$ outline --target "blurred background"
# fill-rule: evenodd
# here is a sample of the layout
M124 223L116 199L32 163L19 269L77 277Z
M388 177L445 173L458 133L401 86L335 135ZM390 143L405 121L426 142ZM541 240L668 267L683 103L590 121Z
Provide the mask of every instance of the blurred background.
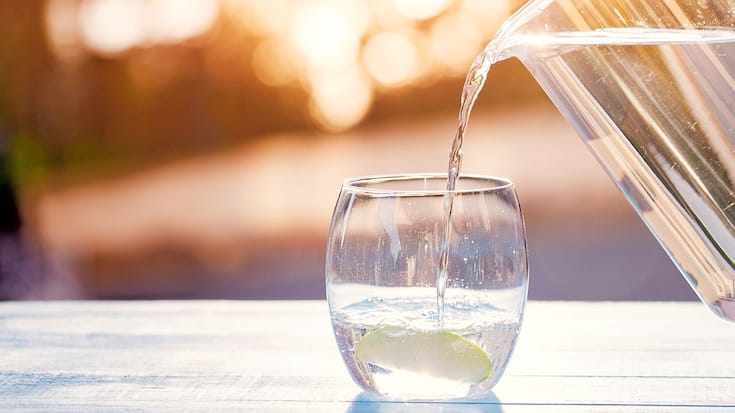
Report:
M521 2L516 0L3 0L0 4L0 222L0 299L256 298L261 299L324 298L323 266L329 220L341 182L347 177L380 173L445 171L455 127L462 82L472 60ZM512 59L495 64L475 110L466 139L464 172L503 175L516 182L526 218L531 270L530 299L654 300L690 300L696 298L646 228L520 63Z

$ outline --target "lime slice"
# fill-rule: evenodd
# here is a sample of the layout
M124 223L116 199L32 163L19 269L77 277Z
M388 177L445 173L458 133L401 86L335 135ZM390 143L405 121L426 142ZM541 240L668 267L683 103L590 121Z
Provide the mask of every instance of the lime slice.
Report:
M355 356L358 360L374 364L382 368L400 370L461 382L478 383L488 379L492 370L492 363L488 354L476 344L456 333L445 331L410 331L394 327L384 327L362 336L355 349Z

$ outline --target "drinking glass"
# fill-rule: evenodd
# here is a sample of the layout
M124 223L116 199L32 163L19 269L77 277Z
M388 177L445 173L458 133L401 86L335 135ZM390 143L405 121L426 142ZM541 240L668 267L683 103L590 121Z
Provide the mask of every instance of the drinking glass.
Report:
M343 359L354 381L366 391L396 399L442 399L486 395L503 374L519 333L527 294L528 270L524 223L514 185L504 178L470 175L461 176L452 192L446 190L447 174L414 174L361 178L344 181L332 218L327 249L326 272L327 298L336 340ZM447 252L445 286L437 285L444 246ZM451 208L451 218L447 226L447 214Z

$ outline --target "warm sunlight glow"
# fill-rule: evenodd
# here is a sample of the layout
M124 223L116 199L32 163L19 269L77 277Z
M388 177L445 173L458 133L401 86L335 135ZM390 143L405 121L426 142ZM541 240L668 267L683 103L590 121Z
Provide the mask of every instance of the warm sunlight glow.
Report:
M135 47L157 43L179 42L206 32L213 24L219 12L219 2L215 0L87 0L82 4L79 16L82 38L89 49L102 54L114 55Z
M286 33L291 25L298 6L304 4L304 2L294 2L290 0L223 0L223 8L240 24L248 31L259 36L282 35Z
M54 54L62 59L69 60L73 60L82 56L83 52L80 42L80 35L77 23L77 15L78 9L76 1L72 0L50 0L47 4L45 11L45 22L47 30L47 36Z
M146 10L144 2L140 0L90 0L83 3L80 13L81 30L85 44L92 50L104 54L116 54L140 44L145 40L147 27Z
M370 86L369 80L363 77L356 66L353 70L344 70L328 75L313 80L313 87L310 111L314 119L320 123L322 127L334 131L339 131L347 129L355 125L365 117L372 103L373 97L373 92Z
M273 37L261 42L254 50L252 58L252 65L254 73L261 82L270 86L284 86L296 80L298 75L292 58L289 54L288 44L282 39Z
M399 12L405 16L416 20L432 18L444 11L449 5L449 0L394 0L395 5ZM489 2L493 2L497 0L485 0Z
M486 43L490 41L490 37L494 34L502 23L509 17L511 12L508 0L499 1L477 0L462 0L461 5L463 11L473 18L480 26L481 32L488 38L483 39Z
M346 15L337 8L327 3L318 3L303 8L296 18L291 34L291 39L297 51L312 64L318 66L326 66L342 59L346 59L356 55L359 47L359 34Z
M228 78L245 77L266 86L302 88L311 102L307 115L316 123L330 130L341 130L351 126L365 117L374 99L374 93L385 93L409 85L428 86L444 76L463 76L472 61L510 13L510 3L506 0L223 0L47 0L45 27L51 49L58 58L67 62L77 61L87 53L116 57L133 48L179 43L207 34L213 43L200 43L218 51L206 54L208 64Z
M431 42L434 53L437 59L450 73L459 75L466 71L473 59L482 49L484 40L480 29L475 21L465 13L451 13L439 18L433 27L431 33Z
M148 37L153 41L174 42L201 35L211 27L217 17L219 9L219 4L217 0L151 0L150 8L152 23Z
M372 37L366 45L363 56L364 61L367 71L376 81L385 86L397 86L407 82L416 74L419 59L417 49L406 34L385 32Z

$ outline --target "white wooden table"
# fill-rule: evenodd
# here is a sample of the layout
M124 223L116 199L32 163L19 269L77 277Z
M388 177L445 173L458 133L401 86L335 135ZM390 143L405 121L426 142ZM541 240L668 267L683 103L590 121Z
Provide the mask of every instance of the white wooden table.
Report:
M0 411L38 411L65 412L130 411L179 412L183 411L332 412L642 412L735 412L735 325L716 319L700 303L632 303L530 302L519 343L503 379L487 399L448 403L407 403L379 401L361 392L348 376L336 349L324 301L259 302L255 301L166 301L158 302L0 302Z

